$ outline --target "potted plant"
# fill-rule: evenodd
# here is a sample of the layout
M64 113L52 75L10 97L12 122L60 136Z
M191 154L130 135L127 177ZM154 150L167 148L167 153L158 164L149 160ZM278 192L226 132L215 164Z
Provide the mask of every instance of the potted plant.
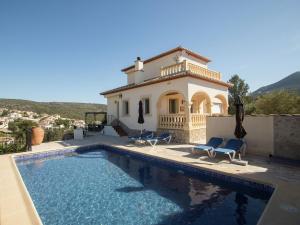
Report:
M31 130L32 132L31 141L32 145L38 145L42 143L44 138L44 132L43 128L42 128L38 126L34 127L33 126Z

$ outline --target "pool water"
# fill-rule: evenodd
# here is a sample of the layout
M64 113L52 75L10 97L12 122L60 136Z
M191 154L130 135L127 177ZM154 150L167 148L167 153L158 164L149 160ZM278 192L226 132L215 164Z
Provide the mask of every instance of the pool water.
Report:
M198 224L205 225L241 225L245 224L249 225L256 224L271 194L240 186L217 182L213 178L196 176L174 168L121 154L101 149L87 151L44 159L21 161L17 163L20 172L27 188L44 225L81 225L85 224L106 225L179 225L189 224L194 225Z

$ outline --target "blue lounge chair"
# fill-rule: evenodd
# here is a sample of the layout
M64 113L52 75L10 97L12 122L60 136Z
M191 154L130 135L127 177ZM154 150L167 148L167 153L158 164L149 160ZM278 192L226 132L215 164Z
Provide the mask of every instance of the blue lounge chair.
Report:
M147 132L146 132L139 135L132 136L128 136L129 141L134 142L142 140L145 140L147 138L152 138L153 136L153 132L149 132L151 131Z
M199 151L203 151L207 152L208 156L211 157L211 150L213 150L213 149L218 147L223 143L224 139L222 138L217 137L213 137L206 143L208 144L202 145L198 145L192 148L195 152Z
M224 147L220 148L216 148L211 150L211 152L210 152L212 157L215 157L217 153L219 153L224 154L229 156L230 161L232 161L235 157L236 153L239 153L239 158L241 161L241 151L245 146L245 144L243 140L237 139L230 139L225 145Z
M152 146L154 146L159 142L164 142L168 144L169 144L172 138L172 135L168 133L162 133L161 135L149 138L147 138L144 140Z

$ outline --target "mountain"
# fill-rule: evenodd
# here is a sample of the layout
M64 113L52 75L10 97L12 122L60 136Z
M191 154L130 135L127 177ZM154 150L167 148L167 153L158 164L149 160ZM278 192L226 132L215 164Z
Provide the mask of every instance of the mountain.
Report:
M279 81L275 83L262 87L258 89L252 93L254 96L257 95L265 94L272 91L279 90L288 90L295 91L299 93L300 93L300 71L296 71L298 72L293 73Z
M106 104L81 103L71 102L38 102L26 100L16 99L6 99L0 98L0 108L5 108L26 111L32 111L40 114L45 113L50 115L54 114L58 114L63 117L67 118L76 119L84 119L84 113L90 111L88 112L98 111L96 112L106 111Z

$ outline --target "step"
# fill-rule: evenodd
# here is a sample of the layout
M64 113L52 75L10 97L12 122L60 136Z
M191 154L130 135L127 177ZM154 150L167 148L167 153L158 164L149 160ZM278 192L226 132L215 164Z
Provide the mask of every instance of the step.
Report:
M127 136L127 133L125 132L121 126L113 126L113 127L115 130L119 135L120 136Z

